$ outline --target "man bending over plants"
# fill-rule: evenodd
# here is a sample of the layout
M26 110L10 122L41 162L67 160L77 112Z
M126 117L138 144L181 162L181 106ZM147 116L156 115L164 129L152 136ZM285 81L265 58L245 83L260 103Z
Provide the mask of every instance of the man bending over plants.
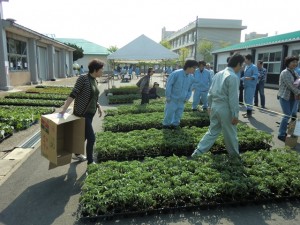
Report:
M234 155L239 155L237 132L237 127L239 111L239 100L238 96L239 84L240 83L238 75L242 65L245 60L243 56L237 53L230 57L227 67L222 71L218 73L213 77L212 84L209 90L208 95L208 101L209 105L208 112L210 116L210 124L209 129L200 141L195 151L193 152L192 157L196 157L208 151L212 146L214 144L220 133L222 131L224 138L226 149L229 154Z
M186 60L185 64L183 69L179 69L172 72L168 79L166 86L166 103L164 112L163 129L175 129L179 127L181 118L184 110L184 106L191 96L192 90L192 85L194 81L193 75L195 72L195 70L198 66L198 62L194 60Z

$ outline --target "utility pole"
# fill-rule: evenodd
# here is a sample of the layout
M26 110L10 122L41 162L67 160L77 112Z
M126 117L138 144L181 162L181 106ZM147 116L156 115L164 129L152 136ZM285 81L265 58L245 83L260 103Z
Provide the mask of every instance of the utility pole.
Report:
M195 51L194 57L196 61L197 59L197 49L198 35L198 15L196 18L195 27L196 31L195 32L195 41L194 39L195 43L195 50L194 53Z

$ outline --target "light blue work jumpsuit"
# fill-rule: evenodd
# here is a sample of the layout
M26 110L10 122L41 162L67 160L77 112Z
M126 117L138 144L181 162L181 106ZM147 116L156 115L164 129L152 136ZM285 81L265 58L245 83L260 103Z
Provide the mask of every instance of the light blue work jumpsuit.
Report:
M214 74L211 87L208 93L208 102L210 106L211 110L210 115L210 124L209 129L200 141L197 147L196 151L203 153L207 152L213 145L218 137L221 131L224 137L225 145L227 150L229 154L235 155L240 153L239 152L237 134L237 127L231 123L233 118L238 118L239 114L239 104L238 93L240 81L238 76L232 68L228 67L215 75Z
M244 75L242 79L243 79L244 87L244 101L248 110L252 111L254 98L256 88L258 77L258 69L256 65L252 64L248 65L247 65L244 70ZM245 77L250 77L255 78L252 80L245 80Z
M197 69L196 70L194 76L194 83L192 88L194 91L193 98L192 109L197 109L198 106L200 101L200 99L203 104L203 109L207 109L208 105L207 98L208 91L211 85L212 79L210 72L206 69L203 69L201 72L199 68Z
M184 109L184 103L190 99L192 91L192 86L194 79L193 75L187 73L182 69L178 69L170 74L167 81L166 88L166 103L164 113L164 119L162 124L165 126L179 126L180 122Z

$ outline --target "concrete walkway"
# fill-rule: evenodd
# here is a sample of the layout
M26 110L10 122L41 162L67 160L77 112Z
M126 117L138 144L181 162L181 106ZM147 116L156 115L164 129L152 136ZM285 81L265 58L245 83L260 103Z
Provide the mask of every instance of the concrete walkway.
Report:
M284 225L300 225L300 205L297 201L251 205L234 207L220 207L215 209L190 212L180 212L173 214L166 214L142 217L119 219L108 221L102 221L98 223L90 223L77 221L76 214L79 202L81 186L85 178L86 163L79 163L75 160L69 165L59 167L52 170L48 170L49 161L42 157L40 153L40 147L38 143L33 149L20 149L16 148L0 160L0 165L2 176L0 183L0 225L48 225L53 224L57 225L84 224L120 224L124 225L135 224L154 224L158 225L167 224L178 224L187 225L191 224L206 225L206 224L213 225L219 224L228 225ZM263 130L274 135L273 141L275 147L283 147L285 144L277 140L278 125L276 122L280 121L281 117L279 104L276 98L277 90L266 89L266 106L269 110L263 110L256 108L252 119L245 119L240 116L240 120L259 130ZM104 109L112 108L116 106L109 106L103 91L110 85L120 86L121 82L116 80L109 83L100 84L101 93L100 102ZM61 85L74 84L77 78L68 78L50 83L49 84ZM93 125L96 132L101 131L102 127L102 118L95 117ZM152 78L152 82L158 82L162 85L162 76L156 75ZM135 79L128 83L123 85L134 85L137 80ZM6 164L9 162L14 162L14 166L10 167ZM240 115L246 110L242 105ZM296 150L300 149L298 143ZM36 129L40 129L38 125Z

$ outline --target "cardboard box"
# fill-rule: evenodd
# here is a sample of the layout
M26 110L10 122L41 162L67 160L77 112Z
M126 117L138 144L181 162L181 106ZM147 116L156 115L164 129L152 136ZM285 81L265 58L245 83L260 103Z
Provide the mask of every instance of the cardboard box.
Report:
M71 114L65 113L63 118L60 118L60 113L50 114L41 116L41 154L50 161L49 169L68 164L71 162L72 153L80 154L84 154L85 133L85 119L83 118L77 117Z

